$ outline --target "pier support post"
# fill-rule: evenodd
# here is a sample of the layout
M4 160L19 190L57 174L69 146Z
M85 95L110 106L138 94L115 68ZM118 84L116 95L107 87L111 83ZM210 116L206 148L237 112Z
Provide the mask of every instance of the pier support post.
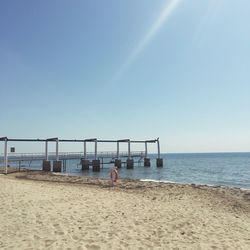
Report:
M129 158L127 160L127 169L133 169L134 167L134 160Z
M158 153L158 157L156 163L157 167L163 167L163 160L160 156L160 145L159 138L157 139Z
M5 138L5 142L4 153L4 174L7 174L8 169L7 171L8 163L8 157L7 144L8 140L9 139Z
M100 160L95 159L95 160L92 161L92 168L93 172L99 172L100 170Z
M43 160L43 169L42 167L43 171L51 171L51 162L47 160Z
M119 141L117 141L117 159L119 159Z
M86 161L87 157L86 145L86 141L84 141L84 158Z
M46 139L45 146L45 160L48 161L48 142Z
M122 164L122 162L119 158L119 141L117 141L117 159L115 159L115 165L114 163L115 167L121 168Z
M129 160L131 155L130 146L130 140L128 140L128 158Z
M163 159L161 158L157 158L157 167L163 167Z
M90 161L87 159L87 154L86 141L84 141L84 159L81 159L82 170L89 170Z
M95 140L95 160L97 160L97 140Z
M97 159L97 139L95 139L95 158L92 162L92 170L95 172L99 172L100 170L100 160Z
M53 161L53 172L61 172L62 164L61 160L60 162L59 159L59 141L57 137L56 139L56 159L57 160Z
M145 141L145 151L144 166L146 167L150 167L150 158L148 158L147 142L148 141Z
M53 161L53 172L61 172L62 162L58 160L59 161Z
M51 171L51 163L48 159L48 140L46 140L45 143L45 160L44 158L43 163L42 170L45 171Z
M81 159L82 170L89 170L90 161L86 159Z
M126 162L127 162L127 169L133 169L134 167L134 160L130 158L131 154L130 147L130 140L128 140L128 158Z
M59 146L59 142L57 138L56 140L56 161L59 161L59 147L58 149Z
M151 163L150 165L150 158L144 158L144 166L146 167L150 167Z
M115 167L121 168L122 164L122 163L121 159L115 159L115 165L114 163Z

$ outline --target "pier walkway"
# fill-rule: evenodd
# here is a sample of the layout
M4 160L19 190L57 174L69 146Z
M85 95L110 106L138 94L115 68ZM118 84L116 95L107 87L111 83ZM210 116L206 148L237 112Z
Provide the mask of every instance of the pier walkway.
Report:
M8 156L8 162L30 161L34 161L38 160L39 161L44 160L46 155L43 153L10 153ZM84 158L84 152L59 152L59 160L69 160L80 159ZM109 151L107 152L98 152L97 157L98 158L104 158L102 159L109 158L114 159L118 156L116 151ZM145 156L145 152L143 151L134 151L136 152L131 152L130 158L140 158ZM48 160L56 160L56 153L49 153L48 156ZM86 155L88 159L94 159L95 157L95 153L93 152L88 152ZM119 155L120 158L128 158L128 152L120 152ZM4 162L4 154L0 154L0 164Z

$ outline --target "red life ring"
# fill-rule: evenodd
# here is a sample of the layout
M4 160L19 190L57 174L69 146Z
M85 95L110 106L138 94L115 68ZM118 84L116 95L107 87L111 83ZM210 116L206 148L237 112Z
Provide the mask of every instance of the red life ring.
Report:
M113 169L110 173L110 178L114 181L112 182L116 182L116 181L118 178L118 173L116 169ZM115 177L113 180L113 171L115 173Z

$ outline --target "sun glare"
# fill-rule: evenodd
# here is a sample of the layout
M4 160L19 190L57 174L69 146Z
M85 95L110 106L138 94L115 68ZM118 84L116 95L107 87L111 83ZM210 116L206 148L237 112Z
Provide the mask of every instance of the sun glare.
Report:
M129 55L125 61L116 73L113 78L113 83L117 81L124 73L129 67L132 63L145 48L155 36L166 20L173 12L177 7L180 4L181 0L170 0L172 1L167 1L166 5L163 10L160 14L158 18L153 24L147 33L141 40L135 48Z

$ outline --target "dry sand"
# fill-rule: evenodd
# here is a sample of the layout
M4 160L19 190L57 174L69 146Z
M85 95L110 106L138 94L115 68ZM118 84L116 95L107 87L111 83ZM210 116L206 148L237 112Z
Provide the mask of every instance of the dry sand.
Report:
M250 191L244 191L235 188L215 187L196 185L173 184L119 180L114 187L109 187L109 180L91 179L86 178L62 176L35 171L29 171L0 176L0 249L250 249Z

